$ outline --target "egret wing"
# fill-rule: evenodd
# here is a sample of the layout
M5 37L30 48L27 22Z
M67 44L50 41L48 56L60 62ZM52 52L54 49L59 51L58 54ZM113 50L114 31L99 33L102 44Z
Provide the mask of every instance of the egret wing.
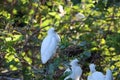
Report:
M87 80L94 80L90 74L87 78Z
M113 78L112 71L109 69L107 69L106 72L105 80L113 80Z
M64 73L72 71L69 69L71 68L67 68L64 72Z
M52 38L51 36L46 36L41 45L41 57L42 63L46 63L48 59L47 60L47 56L46 55L48 54L45 54L47 50L48 49L51 42Z
M48 52L45 54L49 53L50 57L54 55L56 52L58 42L57 41L55 37L53 36L49 45L49 47L46 52Z
M105 76L100 72L94 72L92 75L93 80L104 80L105 78Z
M73 78L73 79L78 80L79 80L82 74L82 68L81 70L80 66L76 66L76 67L73 71L73 76L72 74Z
M41 45L41 55L45 53L46 49L48 48L52 38L50 37L52 36L46 36Z
M43 63L45 63L54 55L56 51L57 43L56 38L53 36L47 36L43 41L41 49L41 58Z

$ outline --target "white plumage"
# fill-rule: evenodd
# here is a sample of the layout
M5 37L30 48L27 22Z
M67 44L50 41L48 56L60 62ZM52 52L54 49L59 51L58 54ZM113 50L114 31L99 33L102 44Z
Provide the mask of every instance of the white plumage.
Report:
M43 41L41 45L41 60L43 64L47 63L47 62L56 52L57 46L58 48L58 43L60 42L60 38L58 34L54 31L54 28L50 28L47 33L47 35Z
M113 77L112 72L109 68L108 70L107 68L106 74L105 78L106 76L105 80L113 80Z
M71 71L71 74L67 76L64 80L66 80L70 78L74 80L79 80L82 74L82 70L78 63L78 59L75 59L71 61L70 66L71 64L71 69L68 68L65 72L70 71Z
M95 70L96 65L95 64L90 64L89 66L91 74L92 73L96 72L96 68Z
M78 21L84 18L85 18L84 14L80 13L77 13L75 16L76 20Z
M89 68L90 68L91 75L88 76L87 80L113 80L113 78L111 70L108 69L106 72L106 74L105 76L102 72L96 71L95 66L94 64L90 64Z
M64 10L62 5L60 5L58 6L59 12L60 17L63 17L66 13Z
M58 6L59 10L60 13L64 13L64 10L62 5L60 5Z

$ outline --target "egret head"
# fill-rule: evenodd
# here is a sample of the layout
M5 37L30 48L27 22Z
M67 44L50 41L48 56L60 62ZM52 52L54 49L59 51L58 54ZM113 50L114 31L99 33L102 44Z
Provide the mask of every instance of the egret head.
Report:
M48 30L48 34L54 34L55 33L55 29L53 27Z
M78 59L75 59L71 61L70 64L71 66L78 65L78 61L79 63Z
M89 65L90 71L92 73L96 71L95 66L96 68L96 65L92 63L92 64Z

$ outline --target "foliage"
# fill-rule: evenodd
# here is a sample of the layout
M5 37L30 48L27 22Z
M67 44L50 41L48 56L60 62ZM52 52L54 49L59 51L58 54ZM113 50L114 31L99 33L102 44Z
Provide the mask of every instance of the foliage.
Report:
M93 63L97 64L97 69L104 72L105 73L106 68L110 68L113 72L113 73L115 80L119 80L120 78L120 53L120 26L119 28L120 22L120 1L118 0L62 0L0 0L0 56L0 76L4 76L29 80L35 79L36 80L42 80L43 78L47 78L47 80L59 80L57 79L63 80L64 76L63 73L66 69L65 66L68 65L70 60L74 58L78 58L81 62L82 68L84 72L82 77L86 80L87 75L88 77L89 70L89 66L88 68L89 63ZM61 38L61 42L59 46L57 53L59 53L59 57L53 59L47 67L41 63L40 58L40 46L43 39L46 35L46 31L51 27L54 27L57 31L59 34ZM79 12L85 15L85 18L78 21L76 19L75 14L77 13ZM63 6L66 13L63 17L59 16L60 12L58 7L59 5ZM47 74L45 71L47 68Z

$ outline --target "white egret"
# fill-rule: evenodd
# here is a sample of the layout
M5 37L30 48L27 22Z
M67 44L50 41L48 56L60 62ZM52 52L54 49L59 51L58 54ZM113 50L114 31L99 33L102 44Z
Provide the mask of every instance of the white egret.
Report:
M85 18L84 14L80 13L76 13L78 14L75 14L75 17L77 21L81 20L81 19Z
M60 5L58 6L59 12L59 16L62 17L67 13L65 12L62 5Z
M67 76L64 80L66 80L70 78L74 80L79 80L82 74L82 70L78 63L79 62L78 59L75 59L70 62L71 68L70 70L69 68L64 72L71 71L71 74Z
M91 74L92 73L96 72L96 68L95 70L96 65L95 64L90 64L89 66Z
M47 35L43 41L41 45L41 60L43 64L47 63L47 62L56 52L57 46L58 48L58 43L60 42L60 38L58 34L55 32L54 28L50 28L47 33Z
M102 72L96 71L95 66L94 64L90 64L89 68L90 68L91 75L88 76L87 80L113 80L112 73L109 69L106 71L106 75L105 76Z
M107 69L106 73L105 80L113 80L113 76L112 73L110 69Z

